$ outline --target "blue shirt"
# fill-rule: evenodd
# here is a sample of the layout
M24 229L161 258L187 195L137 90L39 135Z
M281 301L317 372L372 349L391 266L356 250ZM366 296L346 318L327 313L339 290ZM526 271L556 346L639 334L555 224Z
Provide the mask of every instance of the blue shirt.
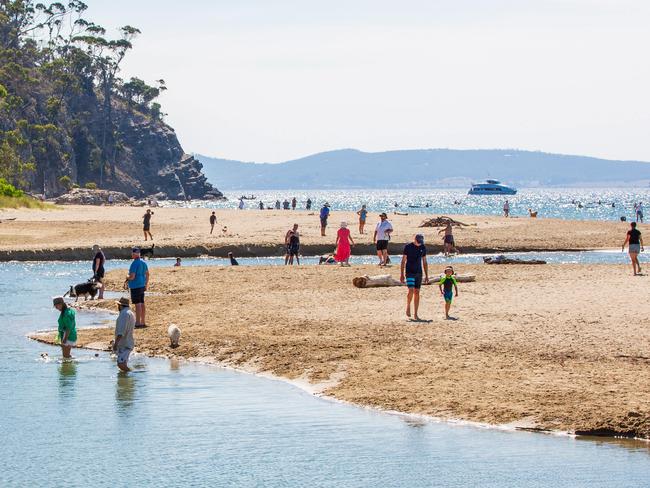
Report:
M408 243L404 248L403 255L407 257L405 268L405 274L422 274L422 258L426 256L426 247L423 245L418 246L413 243Z
M129 274L135 273L135 279L128 281L128 287L131 289L141 288L145 287L146 281L146 274L148 270L147 264L140 258L136 258L131 264L129 270Z
M329 207L322 207L320 211L320 218L323 219L327 219L329 215L330 212Z

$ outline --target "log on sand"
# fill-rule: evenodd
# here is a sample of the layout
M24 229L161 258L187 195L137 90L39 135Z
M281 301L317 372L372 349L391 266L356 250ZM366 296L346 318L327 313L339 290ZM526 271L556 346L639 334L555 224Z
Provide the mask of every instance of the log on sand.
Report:
M441 216L437 217L431 218L425 220L421 223L419 227L445 227L449 224L459 227L462 226L466 226L477 225L475 224L466 224L446 216Z
M394 278L390 275L379 275L371 276L365 275L361 277L357 277L353 279L353 285L358 288L388 287L399 286L405 286L405 284ZM462 274L460 275L455 275L456 280L461 283L474 282L476 278L474 274ZM434 284L445 275L441 275L437 279L435 278L428 284Z
M484 257L483 260L485 264L517 264L532 265L547 264L547 262L543 260L529 260L513 258L509 258L502 256L490 257Z

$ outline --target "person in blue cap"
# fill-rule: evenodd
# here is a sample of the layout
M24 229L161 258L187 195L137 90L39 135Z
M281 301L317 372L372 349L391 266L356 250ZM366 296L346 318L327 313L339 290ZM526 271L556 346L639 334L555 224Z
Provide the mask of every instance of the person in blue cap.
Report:
M418 233L414 238L413 242L408 244L404 247L400 270L400 281L408 286L406 313L407 317L411 318L411 302L413 302L413 320L420 321L418 313L420 294L420 288L423 282L423 271L424 273L424 284L428 283L428 266L426 258L426 248L424 244L424 236Z

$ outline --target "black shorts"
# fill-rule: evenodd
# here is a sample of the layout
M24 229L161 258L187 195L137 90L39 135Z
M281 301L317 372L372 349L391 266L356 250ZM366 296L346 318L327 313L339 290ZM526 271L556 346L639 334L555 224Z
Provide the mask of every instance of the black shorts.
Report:
M405 281L407 285L408 288L420 289L422 284L422 276L421 272L416 274L406 274Z
M147 225L143 226L143 231L147 232L150 231L150 225Z
M287 250L287 253L292 256L298 256L299 250L299 246L289 246Z
M327 225L327 220L329 219L325 218L321 218L320 221L321 223L321 227L326 227Z
M444 242L445 244L449 244L454 245L454 240L453 235L446 235L444 238Z
M102 267L100 267L96 272L94 276L94 277L96 280L100 280L104 278L105 274L105 269Z
M388 248L388 240L377 240L376 245L376 250L379 251L387 250Z
M144 286L139 288L134 288L130 289L131 301L134 304L144 303L145 295L145 290Z

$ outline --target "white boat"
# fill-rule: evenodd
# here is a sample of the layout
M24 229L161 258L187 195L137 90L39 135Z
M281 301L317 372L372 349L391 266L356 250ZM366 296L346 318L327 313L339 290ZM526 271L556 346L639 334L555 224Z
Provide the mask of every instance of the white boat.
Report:
M503 184L497 180L489 179L484 183L472 184L470 189L468 193L470 195L514 195L517 193L517 189L508 186Z

